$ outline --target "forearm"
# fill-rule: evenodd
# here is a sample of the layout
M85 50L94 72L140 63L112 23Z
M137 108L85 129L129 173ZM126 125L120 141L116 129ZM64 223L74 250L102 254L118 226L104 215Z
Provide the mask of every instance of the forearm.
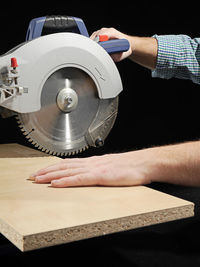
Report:
M200 49L200 38L195 38L193 39L186 35L154 35L154 37L145 37L127 36L128 39L131 46L132 54L128 57L135 62L143 66L152 70L152 77L157 77L167 79L169 79L173 77L183 79L189 79L196 83L200 84L200 61L199 57Z
M153 38L157 39L158 45L158 52L156 65L156 69L152 73L152 77L157 77L167 79L173 78L185 79L189 79L195 83L200 84L200 60L199 56L200 50L200 38L195 38L193 39L186 35L181 34L179 35L154 35Z
M132 53L129 57L130 59L138 64L143 66L149 69L154 70L156 66L157 57L158 49L157 41L155 38L151 37L143 37L131 36L127 36L128 39L131 47Z
M151 181L159 182L163 182L191 186L200 186L200 141L195 141L179 144L160 147L156 147L152 149L154 161L154 171L152 174Z

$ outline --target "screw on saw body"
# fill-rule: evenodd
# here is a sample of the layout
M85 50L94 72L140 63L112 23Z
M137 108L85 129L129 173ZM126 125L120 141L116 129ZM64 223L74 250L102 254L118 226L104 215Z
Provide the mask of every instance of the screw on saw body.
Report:
M95 140L95 145L96 147L100 147L104 145L104 141L99 137Z

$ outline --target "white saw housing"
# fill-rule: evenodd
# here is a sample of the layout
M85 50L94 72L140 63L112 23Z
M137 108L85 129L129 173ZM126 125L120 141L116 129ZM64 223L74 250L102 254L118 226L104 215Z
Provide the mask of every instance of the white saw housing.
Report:
M5 74L5 71L10 71L11 58L16 58L18 65L17 69L18 73L17 84L22 93L15 94L4 101L0 102L0 106L19 113L26 113L38 111L41 107L41 94L43 86L50 75L61 68L68 67L74 67L85 71L93 80L97 88L99 98L102 99L116 98L122 90L122 82L117 67L108 53L98 44L89 38L79 34L63 32L43 36L21 44L4 55L0 57L0 88L6 87L2 78ZM24 94L22 88L24 88L25 93Z

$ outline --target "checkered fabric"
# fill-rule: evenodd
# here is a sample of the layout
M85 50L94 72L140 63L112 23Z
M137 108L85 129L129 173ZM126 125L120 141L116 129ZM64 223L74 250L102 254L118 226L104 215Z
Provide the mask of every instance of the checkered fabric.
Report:
M158 53L157 60L156 69L152 71L152 77L157 77L167 79L169 79L173 77L183 79L190 79L195 83L200 84L200 38L195 38L193 39L186 35L154 35L153 37L157 39L158 43Z

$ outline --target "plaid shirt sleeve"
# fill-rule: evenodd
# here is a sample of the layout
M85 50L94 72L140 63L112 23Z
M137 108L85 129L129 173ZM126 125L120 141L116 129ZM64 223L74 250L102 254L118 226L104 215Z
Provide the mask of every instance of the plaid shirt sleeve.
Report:
M173 77L183 79L190 79L195 83L200 84L200 38L196 38L192 39L186 35L154 35L153 37L157 39L158 43L158 49L157 62L156 67L154 71L152 71L152 77L157 77L167 79L169 79Z

